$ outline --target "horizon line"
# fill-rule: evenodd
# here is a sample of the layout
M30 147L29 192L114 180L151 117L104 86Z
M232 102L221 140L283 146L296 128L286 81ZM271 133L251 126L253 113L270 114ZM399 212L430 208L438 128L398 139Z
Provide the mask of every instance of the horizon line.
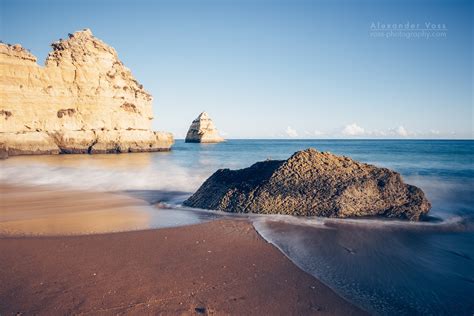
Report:
M343 141L352 140L385 141L474 141L474 138L225 138L224 137L225 141L230 140L282 140L287 141L291 140L298 141L323 140L339 140ZM175 138L175 140L185 140L185 138ZM201 144L206 144L205 142ZM208 143L211 144L213 143Z

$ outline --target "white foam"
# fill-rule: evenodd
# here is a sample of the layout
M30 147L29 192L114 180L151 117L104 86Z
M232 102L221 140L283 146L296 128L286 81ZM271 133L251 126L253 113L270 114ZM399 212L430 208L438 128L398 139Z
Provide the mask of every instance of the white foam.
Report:
M210 175L210 171L201 170L193 170L175 165L170 163L160 167L152 167L146 166L142 168L134 168L132 165L130 168L104 167L94 163L87 165L81 164L77 166L73 166L67 165L57 166L45 163L30 162L24 163L1 163L0 181L4 183L34 185L45 185L58 186L75 189L79 189L103 191L136 190L172 190L188 192L192 192L196 190L206 178Z

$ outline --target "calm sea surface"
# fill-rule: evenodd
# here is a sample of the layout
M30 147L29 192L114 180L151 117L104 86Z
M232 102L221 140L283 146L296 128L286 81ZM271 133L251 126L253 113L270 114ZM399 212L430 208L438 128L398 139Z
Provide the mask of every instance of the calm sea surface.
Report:
M418 186L424 190L432 204L431 221L421 223L381 220L304 219L285 216L250 216L262 236L274 244L301 268L317 277L347 299L374 314L387 315L473 315L474 308L474 141L330 140L233 140L218 144L187 144L178 140L171 152L110 155L77 155L14 157L0 163L0 180L5 183L54 186L99 191L120 192L152 202L162 202L168 209L156 209L149 227L157 227L188 224L223 216L218 213L214 215L199 214L181 207L181 202L200 186L199 185L218 168L242 168L264 159L286 159L296 151L310 147L350 157L357 160L393 169L401 173L406 182Z

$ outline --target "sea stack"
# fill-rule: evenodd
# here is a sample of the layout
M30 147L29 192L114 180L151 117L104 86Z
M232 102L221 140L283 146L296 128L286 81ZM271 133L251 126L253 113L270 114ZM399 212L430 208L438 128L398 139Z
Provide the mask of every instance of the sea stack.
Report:
M171 133L151 131L151 123L153 118L152 107L152 97L133 76L130 70L123 65L114 49L95 37L88 28L68 35L68 39L56 41L52 45L53 51L49 53L44 67L37 65L37 58L20 45L0 44L0 141L3 145L7 155L75 153L109 153L155 151L167 151L174 142Z
M215 172L184 204L193 207L240 213L282 214L303 216L344 217L379 216L414 220L418 220L430 210L431 206L421 189L403 182L400 174L385 168L381 168L324 152L318 152L314 148L294 153L288 160L270 160L259 162L248 168L237 170L222 169Z
M202 112L192 123L186 135L185 142L190 143L216 143L224 141L224 140L219 134L212 120L206 112Z

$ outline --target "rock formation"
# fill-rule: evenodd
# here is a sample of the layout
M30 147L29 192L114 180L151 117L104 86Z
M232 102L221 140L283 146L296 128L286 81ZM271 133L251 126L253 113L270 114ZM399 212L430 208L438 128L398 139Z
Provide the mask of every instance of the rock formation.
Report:
M187 206L231 212L337 217L381 216L417 220L429 211L431 206L421 189L404 183L399 174L388 169L358 162L346 157L341 157L328 153L318 152L314 148L294 153L287 161L274 161L270 160L257 163L248 168L237 170L221 169L208 178L195 194L183 203Z
M216 143L224 141L224 140L219 134L212 120L206 112L202 112L192 123L186 135L185 142L196 143Z
M152 97L134 78L130 70L123 65L114 49L92 35L90 30L86 29L69 35L68 39L52 43L53 51L49 53L44 67L38 66L36 57L19 45L0 44L0 142L6 149L8 155L29 154L83 153L97 153L151 151L169 150L173 142L173 136L169 133L151 131L152 111Z

